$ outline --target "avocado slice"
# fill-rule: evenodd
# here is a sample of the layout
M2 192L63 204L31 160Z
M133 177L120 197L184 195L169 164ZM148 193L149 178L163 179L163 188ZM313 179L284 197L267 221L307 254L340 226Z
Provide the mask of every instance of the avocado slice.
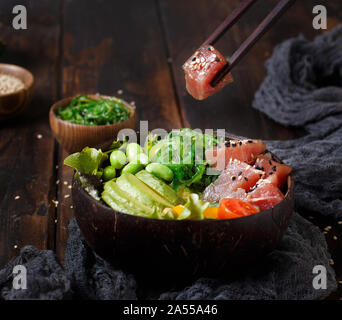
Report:
M118 178L116 182L120 189L125 190L126 193L129 193L130 196L140 202L149 207L153 207L155 206L161 209L168 207L173 207L172 203L165 198L161 196L140 180L135 176L129 173L124 173Z
M157 177L150 173L145 170L142 170L135 175L137 178L147 185L157 193L166 199L174 205L176 205L182 203L181 199L180 199L175 191L163 181L157 178Z
M140 202L135 198L128 193L119 188L116 182L110 181L104 184L104 190L102 194L102 199L111 207L115 210L125 213L135 215L149 217L154 215L157 209L154 207L149 207Z

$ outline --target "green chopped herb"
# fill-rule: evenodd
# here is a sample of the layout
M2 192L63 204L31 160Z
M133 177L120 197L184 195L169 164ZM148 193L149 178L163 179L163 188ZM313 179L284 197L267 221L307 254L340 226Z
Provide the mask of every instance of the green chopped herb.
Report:
M64 107L60 107L57 111L57 115L63 120L76 124L89 125L106 125L118 123L124 121L129 118L130 114L129 110L120 100L102 99L96 100L84 95L80 95L80 96L73 98L69 106Z

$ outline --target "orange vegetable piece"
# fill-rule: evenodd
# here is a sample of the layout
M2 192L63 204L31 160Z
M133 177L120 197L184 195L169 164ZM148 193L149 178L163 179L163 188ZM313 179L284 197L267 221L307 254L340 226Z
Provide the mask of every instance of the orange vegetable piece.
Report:
M218 219L218 207L208 207L204 212L204 217L208 219Z
M172 208L176 213L178 217L179 216L183 210L184 208L184 206L182 205L178 205Z

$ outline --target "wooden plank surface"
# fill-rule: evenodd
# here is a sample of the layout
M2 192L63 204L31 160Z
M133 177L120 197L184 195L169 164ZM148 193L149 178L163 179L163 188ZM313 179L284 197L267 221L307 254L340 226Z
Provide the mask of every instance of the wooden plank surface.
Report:
M7 45L6 54L1 58L2 62L17 64L29 69L35 76L35 91L31 105L24 115L14 120L0 123L0 267L4 265L8 260L17 255L22 247L28 244L33 245L40 249L54 249L55 236L54 223L55 209L50 200L55 198L55 189L53 182L55 173L54 168L54 150L55 144L48 125L47 116L50 105L56 98L56 91L55 70L58 53L59 21L59 3L48 1L36 1L22 0L21 4L25 5L30 14L29 25L29 30L23 30L15 31L11 25L13 1L0 1L0 12L1 38ZM41 139L36 138L38 134L42 135Z
M67 2L64 7L63 44L63 96L70 96L80 93L97 93L112 95L117 95L129 102L135 101L139 120L149 120L149 129L160 128L171 129L183 126L181 118L176 102L161 29L155 0L149 0L141 1L137 0L120 3L120 10L116 10L111 1L98 1ZM59 156L59 194L57 244L57 254L63 260L67 236L67 224L74 211L70 207L71 199L67 196L72 192L69 188L72 177L72 170L62 165L63 160L67 154L60 149ZM123 95L118 95L118 90L123 90ZM98 21L98 23L88 23L91 21ZM101 17L101 23L97 20Z

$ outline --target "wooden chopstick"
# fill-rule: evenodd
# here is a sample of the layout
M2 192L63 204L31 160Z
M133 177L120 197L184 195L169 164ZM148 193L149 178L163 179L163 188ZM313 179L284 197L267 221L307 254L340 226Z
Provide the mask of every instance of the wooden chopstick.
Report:
M202 45L202 46L215 44L216 41L220 39L223 34L232 26L236 23L243 14L258 0L242 0L239 5L217 28Z
M228 60L226 65L219 71L211 82L211 86L215 87L224 77L227 73L231 71L233 68L241 59L253 46L285 12L296 0L281 0L277 5L266 17L257 27L252 33L241 45L233 54ZM229 26L225 27L221 26L226 22L224 22L216 29L214 33L219 30L222 30L216 34L211 35L208 39L204 44L211 44L211 41L215 41L221 37L225 31L237 21L237 18L233 17L239 17L255 2L251 0L245 0L237 10L238 11L240 7L244 4L245 8L241 13L236 13L235 10L232 14L233 18L228 17L225 21L235 21L229 24Z

